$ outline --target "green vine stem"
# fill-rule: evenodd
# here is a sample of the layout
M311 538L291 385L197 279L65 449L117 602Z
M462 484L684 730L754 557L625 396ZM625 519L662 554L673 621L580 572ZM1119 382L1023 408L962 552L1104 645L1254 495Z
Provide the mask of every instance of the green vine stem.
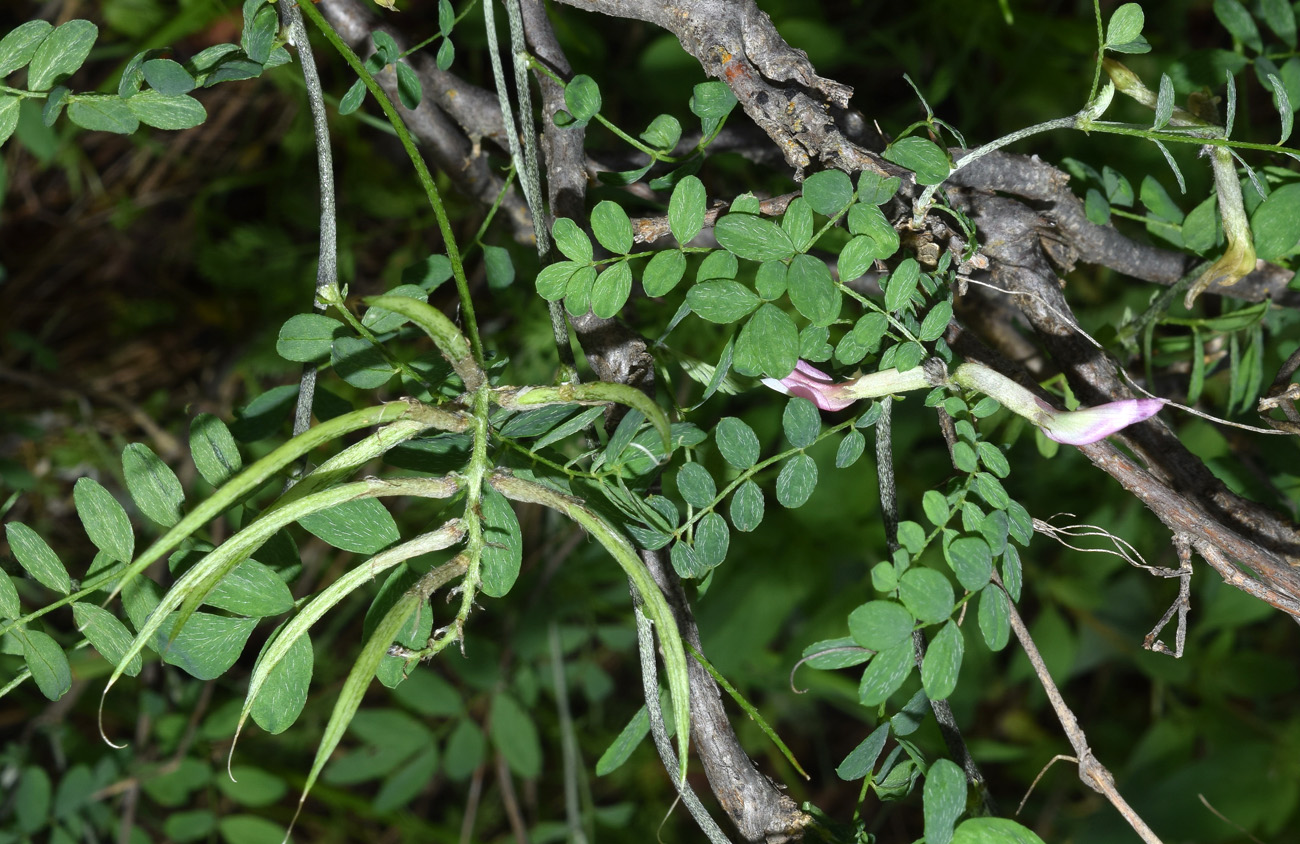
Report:
M475 359L481 365L483 358L483 349L477 326L473 302L459 249L439 191L428 168L418 150L411 135L390 99L357 55L339 36L312 3L300 3L300 8L359 77L374 97L395 131L414 168L437 220L451 266L460 301L470 348Z
M486 378L480 364L481 350L476 354L473 350L473 345L442 312L422 301L402 296L382 295L364 300L368 305L397 313L410 319L426 332L463 382L468 393L475 391L485 384ZM471 319L467 325L474 325Z
M676 725L679 760L679 778L684 781L687 769L690 726L690 701L686 660L683 643L667 601L628 539L579 500L539 484L516 477L503 471L497 471L490 478L491 485L505 497L520 502L539 504L558 511L588 531L619 564L632 582L641 600L645 613L654 624L659 636L672 700L674 721Z

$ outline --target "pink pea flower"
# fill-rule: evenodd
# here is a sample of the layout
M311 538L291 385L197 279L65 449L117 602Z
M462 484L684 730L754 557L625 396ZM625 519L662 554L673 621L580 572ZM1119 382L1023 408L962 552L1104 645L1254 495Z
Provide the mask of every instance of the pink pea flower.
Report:
M1081 445L1096 442L1130 425L1147 419L1156 414L1165 403L1161 398L1142 398L1117 401L1069 412L1055 411L1043 401L1037 402L1046 412L1047 419L1039 425L1048 438L1060 443L1075 445Z
M836 383L825 373L800 359L795 368L789 375L782 379L763 378L762 383L770 388L786 395L801 397L812 401L818 408L828 411L840 411L856 401L857 397L849 395L846 388L850 382Z

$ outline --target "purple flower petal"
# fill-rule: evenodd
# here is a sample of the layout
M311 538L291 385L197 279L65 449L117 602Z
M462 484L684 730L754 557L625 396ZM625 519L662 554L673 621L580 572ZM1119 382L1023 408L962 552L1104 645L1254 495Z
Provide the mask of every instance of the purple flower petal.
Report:
M1049 420L1042 424L1042 429L1048 438L1064 444L1081 445L1099 441L1131 424L1144 420L1156 414L1164 404L1163 399L1147 398L1118 401L1070 412L1051 412Z
M805 398L811 401L819 408L826 411L838 411L850 406L857 399L845 395L844 384L836 384L829 375L799 359L794 371L781 380L766 378L762 379L763 384L784 394Z

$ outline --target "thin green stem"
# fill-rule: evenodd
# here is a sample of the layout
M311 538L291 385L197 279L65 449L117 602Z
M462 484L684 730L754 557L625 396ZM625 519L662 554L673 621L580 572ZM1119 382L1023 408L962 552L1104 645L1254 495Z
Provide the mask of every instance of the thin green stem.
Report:
M1093 4L1097 33L1097 41L1098 45L1093 77L1087 101L1089 103L1093 102L1099 89L1104 49L1105 38L1099 0L1094 0Z
M386 93L356 54L343 40L312 3L300 3L300 8L359 77L374 97L396 132L399 140L411 161L436 217L451 266L454 280L458 291L465 328L475 359L481 366L484 360L483 349L476 320L473 302L458 245L438 189L428 168L419 152L409 131Z

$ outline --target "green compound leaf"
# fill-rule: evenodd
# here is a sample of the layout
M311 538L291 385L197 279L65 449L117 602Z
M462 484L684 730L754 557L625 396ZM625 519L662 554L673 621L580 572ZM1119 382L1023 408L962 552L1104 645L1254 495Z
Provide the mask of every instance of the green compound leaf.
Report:
M799 333L793 321L787 314L771 303L763 303L743 327L737 339L734 358L734 367L740 373L750 375L763 375L774 378L783 378L792 372L798 359Z
M64 652L54 639L42 632L30 629L14 630L22 644L24 658L33 678L42 694L52 701L59 699L71 689L72 676L68 660Z
M643 272L642 285L647 296L654 297L664 296L676 287L684 276L687 265L686 257L680 250L667 250L656 253L649 261Z
M930 700L942 700L950 696L956 685L964 651L964 641L959 627L950 619L930 643L923 661L921 674L923 686Z
M668 214L670 229L675 239L683 246L696 237L702 229L706 214L706 194L703 184L696 176L688 175L681 179L674 188L670 201Z
M596 240L605 248L611 252L619 254L628 254L633 247L633 231L631 222L626 212L619 204L606 200L597 204L591 213L591 227Z
M70 594L72 586L70 577L64 565L53 550L35 531L23 523L13 522L5 526L6 535L12 553L24 570L41 584L52 590L65 595ZM11 617L17 617L17 599L16 592L12 600L14 612Z
M28 64L41 44L48 36L54 27L49 22L42 20L33 20L20 25L0 39L0 77L4 77Z
M559 249L567 258L580 264L590 264L593 259L593 250L590 240L584 231L570 218L560 218L555 221L552 230L552 234Z
M159 525L170 528L181 519L181 509L184 502L184 492L176 475L147 445L137 443L126 446L121 456L125 480L130 495L142 514Z
M835 284L829 269L824 261L806 254L799 254L790 262L787 280L788 294L796 309L815 326L828 326L839 318L842 296L840 290Z
M242 459L236 443L226 424L219 418L210 414L199 414L191 424L190 445L192 458L201 476L214 487L219 486L232 477L242 468Z
M915 660L912 642L910 636L902 641L876 654L868 664L863 673L859 688L859 702L865 707L875 707L882 703L901 687L911 673Z
M803 196L814 211L828 217L840 213L853 199L853 187L849 176L838 170L827 170L808 176L803 185Z
M790 258L796 251L787 233L769 220L750 214L732 213L718 219L715 224L714 231L720 245L740 258L757 261L782 260Z
M376 553L399 539L400 535L393 517L379 501L372 497L344 502L324 510L304 516L299 522L304 529L333 546L345 550L366 554Z
M90 478L80 478L74 488L74 500L78 514L92 543L115 560L129 562L133 558L134 537L126 512L113 496L98 482Z
M966 811L967 795L967 785L965 775L957 764L947 759L938 759L931 766L926 777L923 789L924 807L924 835L927 844L949 844L954 840L954 823Z
M492 700L489 716L489 734L493 744L505 759L511 770L518 776L529 779L538 777L541 772L542 751L537 729L529 713L512 697L505 693L497 693Z
M761 522L765 511L765 503L762 492L752 480L746 480L734 493L731 501L729 513L731 517L733 526L738 530L744 532L754 531Z
M884 158L915 173L917 183L921 185L937 185L944 181L951 171L951 166L946 152L931 141L917 136L911 136L901 139L890 145L883 154Z
M41 40L33 52L28 69L28 89L35 91L46 91L63 78L69 76L80 68L90 53L98 34L98 28L88 20L74 19L58 26Z
M1005 593L995 585L991 584L982 589L978 597L978 624L982 635L990 650L999 651L1007 645L1010 635L1009 607Z
M80 95L70 103L67 109L68 118L75 124L85 129L96 131L104 131L119 134L131 134L139 128L140 121L129 107L129 103L144 94L140 94L130 100L124 101L113 95Z
M127 653L133 637L124 624L110 612L96 605L77 601L72 606L75 621L77 628L106 661L114 665L119 664ZM137 652L128 663L124 671L129 676L137 676L142 667L142 658Z
M596 316L605 319L615 316L623 307L631 293L632 281L632 269L626 261L620 261L608 267L599 274L593 283L590 296L590 306Z
M677 473L676 480L679 493L686 502L697 508L703 508L709 505L717 494L716 485L711 474L700 463L685 463Z
M703 282L695 285L687 292L686 303L695 313L705 320L719 324L729 324L739 320L759 307L760 301L754 292L739 282L724 279Z
M601 110L602 102L599 87L593 78L584 74L574 77L565 88L564 96L567 109L577 125L585 125Z
M170 59L151 59L141 64L141 71L146 82L161 95L168 97L187 94L197 86L193 76L179 63Z
M811 496L816 486L818 473L816 464L812 457L806 454L796 454L786 461L778 476L776 486L776 495L779 502L787 508L793 509L803 506Z
M886 650L910 638L916 620L905 607L894 601L878 600L866 603L853 610L848 617L849 629L854 641L863 647L877 651Z
M908 568L900 578L899 587L900 598L903 604L912 615L925 624L937 624L947 620L952 614L955 604L953 589L948 579L941 573L932 569L920 567Z
M789 400L783 412L783 430L788 440L797 448L806 448L814 442L821 429L821 419L819 411L810 400L800 397L794 397Z

